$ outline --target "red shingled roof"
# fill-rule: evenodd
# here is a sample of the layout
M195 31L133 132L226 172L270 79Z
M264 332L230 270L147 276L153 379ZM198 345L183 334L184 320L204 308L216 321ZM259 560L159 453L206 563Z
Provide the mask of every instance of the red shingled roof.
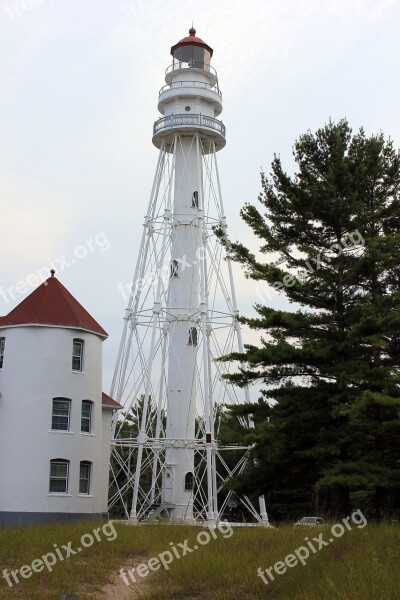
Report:
M103 392L102 395L102 406L104 407L116 409L123 409L122 405L117 402L108 395L107 394Z
M35 324L58 326L63 326L87 330L97 334L103 337L107 337L107 333L92 317L86 310L59 281L54 275L54 271L52 271L52 276L48 279L35 290L7 315L0 318L0 327Z

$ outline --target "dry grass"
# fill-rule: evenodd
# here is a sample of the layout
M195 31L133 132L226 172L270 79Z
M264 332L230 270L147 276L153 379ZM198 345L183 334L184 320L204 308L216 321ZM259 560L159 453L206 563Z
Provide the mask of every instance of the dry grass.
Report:
M254 529L235 529L232 537L224 538L222 534L183 558L174 560L168 571L162 569L151 573L141 581L146 584L135 589L132 584L132 598L151 600L245 600L267 598L277 600L398 600L400 596L400 526L368 524L363 530L354 528L309 558L306 566L295 566L266 586L257 575L257 567L268 568L305 543L304 536L317 536L316 529L306 531L287 526L274 530ZM62 594L78 594L81 600L97 600L104 585L114 579L121 566L157 556L160 552L171 550L170 541L177 546L187 538L192 549L200 529L191 527L162 525L135 527L117 525L118 537L113 541L94 542L93 546L55 565L53 572L34 573L10 589L4 579L0 579L0 598L15 600L58 600ZM81 536L92 531L97 525L92 522L70 525L51 525L39 527L7 529L0 529L0 578L4 568L12 570L31 563L53 549L55 542L59 547L71 541L74 549L79 546ZM329 528L321 530L325 539L329 539Z

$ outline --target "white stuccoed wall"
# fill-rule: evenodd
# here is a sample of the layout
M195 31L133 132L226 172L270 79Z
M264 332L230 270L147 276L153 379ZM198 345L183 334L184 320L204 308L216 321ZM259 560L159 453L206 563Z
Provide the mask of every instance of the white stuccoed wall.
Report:
M42 326L17 326L0 330L0 335L6 337L3 367L0 371L0 455L0 512L14 512L103 513L107 502L106 492L104 466L105 460L103 438L102 401L102 338L95 334L76 329ZM49 494L49 479L50 459L61 458L70 460L69 486L68 495ZM51 432L52 401L53 397L63 397L72 399L70 432ZM90 496L79 496L79 463L83 460L92 462L92 483ZM72 372L72 345L74 337L85 341L84 368L82 373ZM84 399L93 401L92 434L80 434L81 403Z

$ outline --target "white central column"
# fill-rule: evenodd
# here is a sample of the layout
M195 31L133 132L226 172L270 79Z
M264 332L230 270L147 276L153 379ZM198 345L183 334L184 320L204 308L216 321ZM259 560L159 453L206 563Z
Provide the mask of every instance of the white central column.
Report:
M202 179L201 166L202 162L198 156L197 135L175 136L175 168L174 199L172 212L171 265L167 313L169 321L168 381L167 400L167 423L166 438L174 441L172 447L166 449L166 464L163 477L164 503L175 505L169 510L174 522L193 521L193 493L194 449L186 444L195 440L196 393L196 371L199 330L199 249L201 245L201 233L198 220L199 212L200 188Z

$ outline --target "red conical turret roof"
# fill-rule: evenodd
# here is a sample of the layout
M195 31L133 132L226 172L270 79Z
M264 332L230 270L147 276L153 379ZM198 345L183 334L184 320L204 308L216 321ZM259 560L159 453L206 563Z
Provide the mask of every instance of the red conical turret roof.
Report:
M77 329L84 329L104 337L109 336L106 332L93 318L86 310L59 281L55 276L55 272L53 269L49 278L35 290L7 315L0 318L0 327L24 325L45 325L76 328Z

